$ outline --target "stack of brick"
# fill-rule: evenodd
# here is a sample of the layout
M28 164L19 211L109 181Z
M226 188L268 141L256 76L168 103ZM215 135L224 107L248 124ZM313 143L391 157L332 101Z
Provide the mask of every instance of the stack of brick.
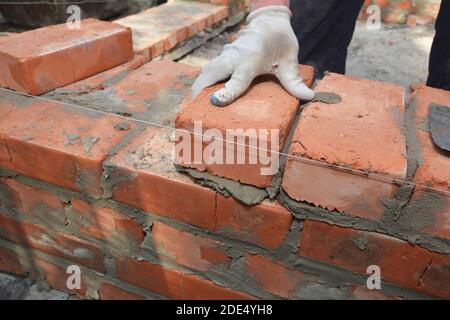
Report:
M196 2L173 1L126 17L114 21L119 24L131 28L133 35L134 50L138 53L143 54L149 58L154 58L172 49L177 45L196 34L218 23L228 17L229 13L229 8L225 5L218 5Z
M422 25L432 23L436 18L439 11L441 0L365 0L364 6L360 16L361 19L366 19L369 13L374 13L372 12L367 12L367 8L372 5L377 5L381 10L382 21L391 24L403 24L407 23L409 26L413 26L417 24Z
M412 103L405 107L402 88L389 84L329 74L315 90L336 92L341 98L335 105L316 102L302 106L269 77L259 78L241 99L224 109L213 108L206 96L217 87L206 90L193 101L189 96L190 86L199 72L198 68L168 61L146 61L132 60L34 99L0 90L0 270L45 281L53 287L78 296L100 299L280 299L328 298L333 299L369 299L450 298L449 174L449 157L432 145L425 123L429 102L444 104L450 100L448 92L423 87L417 90ZM269 151L290 153L288 159L279 156L280 171L262 177L259 170L264 164L225 167L221 165L174 163L173 153L177 140L173 127L186 130L189 137L196 120L220 133L227 129L278 129L280 140L257 139L258 145L268 145ZM383 281L381 290L368 290L366 268L372 265L380 266ZM77 289L67 285L67 268L74 265L81 268L81 286ZM310 84L312 69L302 66L301 71ZM19 80L25 70L18 68L12 74ZM179 171L182 165L193 175L195 179ZM209 177L197 176L201 169Z

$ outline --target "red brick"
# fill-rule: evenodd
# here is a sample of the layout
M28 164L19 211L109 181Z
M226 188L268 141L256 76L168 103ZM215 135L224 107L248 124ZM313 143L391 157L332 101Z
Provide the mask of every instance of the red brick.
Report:
M114 128L118 123L128 123L131 129L135 127L134 123L119 118L79 109L57 103L4 94L0 99L0 110L6 110L5 116L0 119L0 139L4 149L0 151L9 156L0 157L0 166L37 179L63 187L97 196L103 193L100 183L102 172L102 164L115 145L120 142L127 132L119 131Z
M219 286L212 282L194 275L186 274L180 271L173 269L166 269L161 266L147 262L128 259L116 260L116 273L118 278L137 286L173 299L187 299L191 300L204 299L212 300L247 299L254 299L254 297L244 293L228 288Z
M257 141L258 147L265 151L255 151L257 158L268 153L279 152L282 148L299 106L298 100L292 96L278 83L270 76L263 76L254 81L244 95L225 108L217 108L211 104L210 97L213 92L223 87L223 83L205 89L192 101L188 98L183 109L175 121L176 128L187 131L190 135L190 144L193 150L201 150L202 159L195 159L193 152L190 157L183 152L188 148L186 135L181 132L177 132L180 151L176 154L178 163L183 166L194 168L201 171L206 171L213 175L223 177L258 187L268 187L271 183L274 174L263 175L260 169L270 167L259 159L253 164L249 162L250 151L256 150L249 147L250 140L246 130L254 130L254 134L258 134ZM222 140L234 142L224 144L232 148L234 159L231 164L226 158L227 151L224 146L222 150L223 157L218 160L222 163L216 163L205 150L210 143L203 137L197 136L194 127L196 122L200 122L202 131L197 134L207 135L206 130L215 129L220 131ZM237 130L240 129L246 132L229 137L226 134L227 130ZM272 145L271 139L273 133L278 133L277 145ZM245 164L237 162L238 156L245 156ZM267 130L265 135L260 136L260 130ZM238 148L237 142L245 145ZM243 139L236 139L237 135Z
M405 139L403 132L404 92L402 87L386 83L331 74L325 77L316 88L316 92L335 92L342 98L342 102L337 104L313 103L309 105L302 111L301 118L294 135L284 176L283 188L293 200L308 202L331 210L335 209L361 217L377 219L383 215L384 207L380 200L384 197L392 197L398 188L391 180L396 179L405 179L407 170ZM329 165L334 165L344 169L337 169ZM358 172L348 172L352 169Z
M434 223L425 228L424 231L441 238L450 239L450 157L444 152L438 149L434 144L428 131L428 111L430 103L434 103L444 105L449 105L450 97L450 92L423 86L419 86L414 93L413 101L410 107L417 106L416 115L416 134L420 147L420 154L421 160L415 174L413 182L416 186L413 200L420 204L421 200L425 199L431 195L435 197L435 205L429 203L426 209L428 214L434 215Z
M228 15L228 8L223 6L217 6L204 3L191 3L173 2L154 7L138 13L115 21L120 24L132 28L133 34L134 50L150 57L154 57L160 55L163 51L168 51L184 40L188 37L193 35L193 30L198 33L211 25L225 19Z
M213 231L215 227L215 200L216 194L210 189L202 187L194 182L189 178L177 172L174 167L172 157L174 145L170 140L173 131L155 127L148 127L138 136L132 140L109 161L108 166L111 171L107 174L113 179L123 177L112 188L114 200L142 209L151 213L179 220Z
M216 231L228 237L248 242L270 249L276 249L281 245L292 223L292 215L284 208L279 203L266 200L262 204L250 207L243 204L231 198L226 198L217 194L217 220Z
M62 291L70 294L74 294L81 298L86 297L87 291L87 287L86 280L82 271L81 276L81 284L80 289L69 289L67 286L67 279L71 276L66 271L68 270L61 266L51 262L42 259L38 257L33 257L34 266L39 268L42 271L46 281L48 282L51 287Z
M294 297L295 292L300 288L302 283L309 277L303 272L296 270L291 270L280 264L272 261L268 258L260 255L247 255L245 263L246 270L250 276L256 283L267 291L271 293L286 299Z
M135 220L127 216L109 208L103 208L95 207L83 201L72 198L71 202L72 208L78 217L75 219L68 218L70 224L76 224L79 228L80 232L98 239L108 241L113 238L120 241L122 245L131 243L137 249L143 241L145 236L145 234L142 228Z
M103 262L103 255L101 249L92 243L84 240L78 239L72 236L59 233L55 233L40 226L23 221L17 221L4 215L0 214L0 238L22 245L27 246L74 262L81 265L93 268L100 271L106 271Z
M433 257L433 253L420 247L412 245L405 241L382 234L329 225L325 223L309 220L304 223L304 228L301 233L300 250L301 255L345 268L361 274L366 274L367 268L371 265L380 266L382 279L407 288L418 289L421 276Z
M437 254L433 256L428 267L422 277L420 283L420 290L431 295L441 297L446 299L450 299L450 255L437 255Z
M425 25L433 23L435 20L435 18L431 16L423 16L413 15L409 15L407 19L407 24L408 26Z
M140 67L147 62L148 62L148 58L143 55L136 54L131 61L127 62L116 67L94 75L90 77L76 82L64 87L63 90L76 93L82 93L89 92L97 90L102 90L109 86L116 81L127 75L130 72Z
M146 298L140 295L134 294L114 285L107 283L103 283L98 291L99 297L102 300L146 300Z
M22 267L22 262L21 264L20 258L14 251L3 247L0 247L0 269L1 271L10 273L22 276L26 274L26 270Z
M355 300L403 300L402 297L398 296L392 296L388 295L381 291L376 289L372 290L370 290L365 287L359 286L357 286L353 288L352 293L354 297Z
M415 102L412 103L417 105L416 119L417 129L417 137L419 141L423 160L423 164L418 168L414 178L415 184L424 184L430 187L442 188L445 192L450 190L450 157L433 145L430 133L428 131L428 111L430 103L433 103L448 106L450 101L450 92L423 86L419 86L414 94Z
M25 93L37 95L82 79L111 68L130 60L133 56L131 32L129 29L113 23L99 21L94 19L82 20L80 29L70 29L64 24L47 27L0 38L0 85Z
M169 258L173 260L177 263L188 267L194 269L205 271L212 267L217 265L228 264L231 260L221 249L221 243L215 240L193 235L183 231L178 230L160 222L154 222L152 228L152 241L156 251L161 255Z
M308 87L311 87L313 85L314 79L314 69L312 66L306 65L301 64L300 66L299 64L299 70L302 77L305 83Z
M3 205L12 209L17 213L33 216L39 219L44 219L44 222L48 222L49 219L55 218L62 222L64 219L64 204L60 202L57 196L47 191L24 184L16 180L0 178L0 186L5 192L0 191L0 195L4 196L4 201L0 200L0 204L3 202Z
M103 90L94 92L78 97L73 95L72 99L88 105L90 107L96 108L108 112L112 112L124 115L129 115L133 118L143 120L161 125L173 127L174 114L179 111L181 102L184 97L191 89L191 85L199 72L199 68L180 63L177 63L167 60L161 61L153 61L142 66L130 72L122 79Z

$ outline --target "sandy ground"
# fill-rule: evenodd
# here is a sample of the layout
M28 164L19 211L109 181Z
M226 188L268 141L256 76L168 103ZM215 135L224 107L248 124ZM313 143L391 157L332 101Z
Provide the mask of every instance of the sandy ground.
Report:
M347 62L347 74L355 76L400 84L409 90L409 85L427 81L428 59L434 33L433 25L412 27L383 25L379 30L369 30L364 23L358 22L353 40L350 46ZM230 42L232 33L227 33L210 41L184 58L179 62L202 66L215 57L221 52L223 45Z

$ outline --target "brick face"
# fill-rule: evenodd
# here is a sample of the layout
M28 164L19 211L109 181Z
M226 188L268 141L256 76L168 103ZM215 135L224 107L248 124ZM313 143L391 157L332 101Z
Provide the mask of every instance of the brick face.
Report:
M77 199L71 199L71 205L73 214L68 216L68 222L71 224L77 225L81 233L108 242L116 240L122 242L121 246L126 245L137 249L143 241L145 236L145 234L142 228L135 220L109 208L99 208Z
M303 110L291 145L283 182L283 188L292 199L299 201L303 201L332 210L344 211L349 214L365 218L378 219L383 215L384 207L380 200L384 197L391 198L397 189L391 179L406 179L406 149L405 138L403 134L404 92L403 88L390 84L332 74L325 77L316 88L316 92L333 92L339 94L342 100L339 104L312 103ZM356 174L346 170L331 168L330 165L336 165L342 168L358 170ZM371 173L375 173L380 176L372 176Z
M301 235L299 254L304 256L348 269L358 273L365 274L368 266L375 265L380 267L382 280L415 290L421 291L434 296L447 297L446 287L448 283L444 278L449 278L449 255L435 253L410 244L405 241L381 234L334 226L320 222L307 220L304 225Z
M59 233L52 232L37 225L22 221L19 222L4 215L0 214L0 238L4 239L23 246L34 248L53 255L90 267L99 271L106 271L103 262L103 254L100 248L90 242L76 238L72 236Z
M258 255L247 255L245 264L246 270L250 276L259 285L267 291L286 299L292 298L295 292L303 281L307 278L307 275L300 271L296 270L291 270L278 263L273 262L269 258Z
M70 294L74 294L81 298L86 297L87 291L87 286L85 278L81 272L81 284L80 288L69 289L67 285L67 281L70 276L66 271L68 269L61 266L51 262L35 257L33 260L35 267L41 271L43 275L45 280L49 283L50 286L57 289Z
M217 108L210 103L210 95L224 85L220 84L205 89L193 100L187 96L183 109L175 120L175 127L185 132L177 132L177 145L180 151L176 153L177 161L182 166L189 167L215 175L258 187L267 187L271 184L273 176L278 171L278 167L270 173L263 173L263 168L267 169L271 164L275 165L273 158L279 158L272 153L280 151L283 147L299 106L298 100L285 91L283 87L270 76L263 76L255 80L245 94L225 108ZM206 130L215 130L222 140L217 139L217 150L212 154L208 150L212 141L208 141L208 136L217 134ZM190 149L187 141L191 143L194 153L189 156L187 153ZM261 160L268 156L272 162L268 164ZM230 135L230 130L236 132ZM256 146L262 150L255 150ZM250 159L253 154L255 159ZM239 162L239 158L245 160ZM201 150L199 154L196 150Z
M127 179L123 179L112 187L113 199L126 204L143 209L149 212L178 220L210 230L215 229L215 193L211 190L195 184L192 180L176 171L171 161L173 144L170 140L171 131L154 127L148 127L145 131L128 143L126 147L118 152L108 163L109 175L112 179L116 177L130 177Z
M76 89L85 86L84 82L88 82L88 87L97 84L99 80L94 77L77 83L66 89L71 96L71 99L79 104L88 105L93 108L122 115L128 115L135 119L143 120L160 125L173 127L173 123L175 115L180 109L180 104L184 97L190 90L191 85L199 72L199 68L181 63L177 63L167 60L151 61L128 73L122 73L118 80L100 91L95 91L85 95L79 96ZM108 74L114 71L109 70Z
M154 222L152 226L152 241L155 251L163 257L169 258L179 264L195 269L205 271L216 265L225 265L231 262L231 258L224 254L220 248L222 244L215 240L197 236L176 229L160 222Z
M64 225L66 221L64 215L64 205L58 198L58 197L50 192L27 185L12 179L4 179L0 178L0 206L3 206L13 210L18 214L22 214L30 217L34 217L41 220L45 223L52 224L54 223Z
M37 179L60 186L99 197L103 192L100 183L102 172L102 164L113 147L122 140L126 132L113 129L118 123L128 122L122 119L65 106L55 102L46 102L18 96L5 95L0 98L0 109L13 110L0 119L0 138L6 147L5 153L10 155L6 158L0 158L0 166ZM129 122L130 129L134 127L134 123Z
M447 154L434 145L429 129L428 115L430 103L447 106L450 99L450 92L423 86L419 86L414 93L410 107L416 107L416 136L419 146L420 158L413 182L417 185L409 209L412 210L422 210L428 216L432 217L433 222L426 226L423 231L438 237L446 239L450 239L450 159Z
M143 55L136 54L133 59L116 67L94 75L90 77L76 82L64 87L65 94L72 92L76 94L83 93L88 93L97 90L102 90L110 86L130 72L140 67L147 62L148 62L148 58Z
M21 276L26 274L26 270L22 267L22 262L21 264L20 258L15 252L9 249L0 246L0 270Z
M228 8L223 6L218 6L201 3L193 3L173 2L154 7L133 15L114 21L133 30L134 51L142 53L150 57L155 57L173 48L179 43L199 32L228 17Z
M266 200L262 204L251 207L245 205L232 198L226 198L217 194L217 220L216 231L228 237L252 243L270 249L276 249L281 245L292 223L292 215L277 202L273 202Z
M119 25L93 19L81 20L82 27L78 29L70 29L64 24L47 27L0 38L0 85L6 87L29 94L38 95L58 87L60 87L116 66L130 60L133 56L131 31Z
M203 279L195 275L186 274L177 270L164 268L158 265L143 261L139 261L128 259L123 260L116 260L116 272L119 279L140 287L173 299L187 299L191 300L204 299L212 300L245 299L254 299L254 297L244 293L233 290L229 288L219 286L208 280Z

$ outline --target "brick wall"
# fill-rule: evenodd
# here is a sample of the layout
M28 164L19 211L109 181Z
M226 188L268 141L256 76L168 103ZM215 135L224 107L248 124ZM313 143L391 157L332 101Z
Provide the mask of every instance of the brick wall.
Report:
M222 109L214 108L207 98L208 90L193 101L189 94L192 83L199 72L198 68L165 60L147 62L149 56L136 54L133 59L113 68L33 98L0 90L0 270L47 282L53 287L81 297L100 299L379 299L450 298L450 244L449 157L432 144L426 121L429 103L449 104L450 93L420 85L410 101L404 101L404 88L391 84L331 74L321 80L315 90L337 94L339 99L318 101L302 106L269 77L260 77L237 103ZM261 129L280 129L283 133L280 149L290 155L278 172L263 179L248 164L243 171L236 165L201 166L194 168L175 167L173 153L177 141L172 127L190 129L195 120L204 120L209 129L256 125ZM366 288L367 267L378 265L383 280L381 291ZM69 290L67 268L70 264L81 267L81 287ZM308 85L312 84L312 68L301 65L300 70ZM21 78L18 68L14 78Z

